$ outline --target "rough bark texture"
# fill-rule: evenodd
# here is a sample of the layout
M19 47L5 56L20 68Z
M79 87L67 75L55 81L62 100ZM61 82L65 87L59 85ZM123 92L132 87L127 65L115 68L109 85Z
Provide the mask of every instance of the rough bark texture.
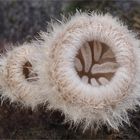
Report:
M25 41L29 41L37 36L39 31L41 30L45 31L46 29L47 21L50 21L51 18L55 20L55 18L61 19L60 14L64 13L66 16L68 12L74 12L76 8L84 10L94 10L98 9L99 11L108 12L112 14L120 17L128 24L130 29L133 29L138 32L140 38L140 5L139 1L111 1L107 0L99 1L91 1L93 0L85 1L77 1L71 0L67 1L51 0L1 0L0 3L0 52L4 52L3 47L8 45L4 45L10 42L15 43L21 43ZM70 127L69 124L62 124L64 117L60 112L51 112L45 111L44 107L40 107L35 111L27 110L13 104L10 104L9 101L5 101L0 107L0 139L39 139L43 138L50 139L110 139L140 139L140 112L138 107L138 113L130 112L131 126L126 126L119 131L121 132L115 132L111 130L107 130L106 127L102 128L97 134L95 130L88 130L83 134L81 128L73 128L73 126Z

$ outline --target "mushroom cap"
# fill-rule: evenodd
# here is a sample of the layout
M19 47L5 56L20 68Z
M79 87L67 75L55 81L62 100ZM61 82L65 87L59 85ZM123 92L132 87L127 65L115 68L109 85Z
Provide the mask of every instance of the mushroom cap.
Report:
M10 99L10 102L16 102L21 103L25 106L29 106L33 108L40 104L45 102L46 101L45 96L44 83L43 79L44 75L43 74L44 69L42 69L43 64L41 60L45 59L45 55L43 55L43 51L38 47L33 46L33 44L25 44L18 47L14 47L13 49L8 51L0 60L1 67L0 68L0 78L1 94L3 99L7 98Z
M140 95L139 91L139 87L140 77L139 79L140 66L139 55L140 51L139 46L139 42L136 38L134 34L127 29L119 20L107 14L103 15L99 15L95 13L90 14L78 12L67 21L60 24L52 24L52 34L51 32L48 38L47 35L43 34L42 37L44 39L44 43L48 42L48 47L46 47L48 55L48 59L47 63L48 67L46 69L46 85L48 85L48 94L46 94L50 109L59 110L63 112L66 118L66 121L70 121L76 125L81 123L85 130L89 127L98 128L103 124L113 128L117 130L119 126L123 125L122 121L123 122L129 123L129 120L127 112L129 110L135 110L136 106L140 104L139 101ZM111 50L114 54L118 67L115 72L113 77L107 84L98 86L94 86L88 83L84 83L79 76L75 68L75 59L78 52L84 44L94 40L106 44Z

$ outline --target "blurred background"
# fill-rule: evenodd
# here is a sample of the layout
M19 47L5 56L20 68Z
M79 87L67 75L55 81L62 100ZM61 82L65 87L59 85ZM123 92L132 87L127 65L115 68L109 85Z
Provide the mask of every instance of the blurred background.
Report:
M115 16L119 17L128 25L130 29L138 33L138 38L140 38L140 0L0 0L0 52L2 52L7 43L18 44L18 43L29 42L37 37L40 30L47 31L47 23L51 20L61 19L61 15L66 15L66 16L70 13L75 13L76 9L80 9L83 11L95 11L104 13L108 12ZM109 140L128 139L140 139L140 111L139 107L137 113L131 112L129 114L131 121L131 126L126 125L119 132L108 130L104 126L98 133L94 130L88 130L83 134L80 126L77 128L70 128L69 124L63 124L64 116L59 112L51 112L45 111L45 108L41 106L33 112L31 109L23 109L19 107L14 104L10 104L8 100L1 103L0 110L0 139L44 139L78 139L105 139Z

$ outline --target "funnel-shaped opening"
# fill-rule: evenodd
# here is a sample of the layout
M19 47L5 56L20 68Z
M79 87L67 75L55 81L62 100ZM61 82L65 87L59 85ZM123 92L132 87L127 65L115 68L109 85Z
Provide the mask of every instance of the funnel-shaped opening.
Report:
M82 80L83 82L91 84L93 86L105 85L106 84L111 80L115 72L117 71L118 65L116 61L115 56L111 49L106 45L105 44L98 41L89 41L91 42L86 42L80 49L75 59L75 64L76 70L79 76Z
M32 65L28 60L23 66L23 75L24 75L26 80L30 82L37 81L38 79L38 77L37 73L34 72L32 66Z

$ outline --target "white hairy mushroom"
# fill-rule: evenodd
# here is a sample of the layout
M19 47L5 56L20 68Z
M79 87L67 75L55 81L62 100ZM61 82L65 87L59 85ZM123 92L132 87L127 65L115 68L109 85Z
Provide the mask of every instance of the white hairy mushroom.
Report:
M46 73L47 93L46 95L48 100L50 109L56 109L62 111L65 115L67 121L72 121L76 125L81 123L85 130L88 127L98 128L104 124L109 127L116 129L123 124L122 122L130 123L127 112L129 110L135 110L136 105L140 105L140 92L139 88L140 78L139 71L140 73L139 43L133 34L123 25L116 19L109 15L103 15L80 13L78 13L67 22L63 22L59 25L54 24L52 33L49 37L49 39L45 33L41 36L44 38L44 43L48 43L47 51L49 55L47 63Z
M39 104L43 102L45 102L45 93L43 89L44 86L42 77L44 77L43 73L44 73L42 68L43 64L42 61L45 57L43 53L39 47L34 47L33 44L25 44L21 46L13 48L13 49L8 51L5 56L1 57L0 62L0 78L1 94L3 99L8 98L9 98L11 102L19 102L23 103L23 105L32 107L33 108Z

